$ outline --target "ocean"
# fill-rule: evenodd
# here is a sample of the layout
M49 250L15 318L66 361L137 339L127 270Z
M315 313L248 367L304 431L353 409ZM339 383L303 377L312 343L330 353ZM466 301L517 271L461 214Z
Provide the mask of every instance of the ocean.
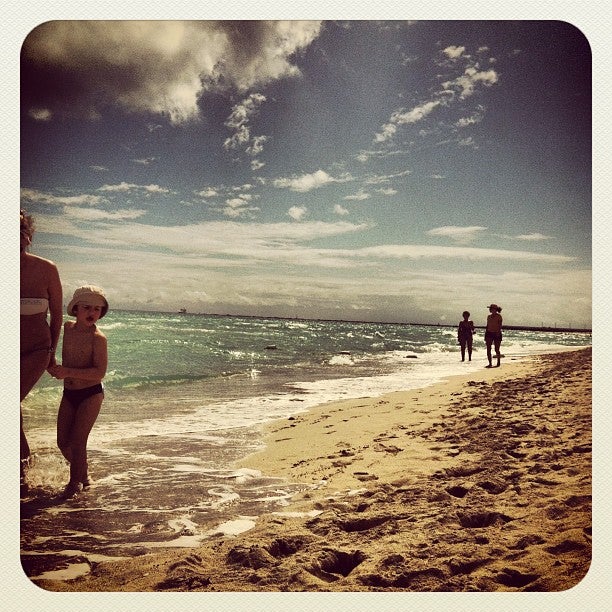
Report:
M261 426L269 421L288 417L330 401L368 396L431 385L450 375L474 372L487 365L482 329L477 329L472 362L461 362L455 327L234 317L173 313L111 311L98 324L108 339L109 365L105 382L105 400L87 445L94 486L71 501L57 499L68 479L68 467L55 444L55 424L62 383L45 374L23 404L24 426L34 457L27 475L29 490L21 499L21 563L30 579L70 579L88 573L96 563L144 554L161 549L196 546L206 538L235 535L252 527L263 512L283 512L291 497L305 486L251 470L234 468L238 460L262 448ZM591 333L506 330L502 346L505 362L527 356L591 345Z

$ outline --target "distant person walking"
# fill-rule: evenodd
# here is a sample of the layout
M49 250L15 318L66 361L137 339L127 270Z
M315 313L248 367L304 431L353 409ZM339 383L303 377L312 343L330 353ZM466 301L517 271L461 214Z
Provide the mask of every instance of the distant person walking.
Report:
M463 320L459 322L458 329L458 339L461 349L462 362L465 361L466 348L467 348L469 361L471 361L472 355L473 336L474 332L474 326L473 321L469 320L470 314L467 310L462 313Z
M100 411L104 397L102 381L106 373L108 358L106 337L96 326L97 321L108 312L108 303L102 289L89 285L77 289L67 308L68 314L76 317L76 322L65 322L62 352L62 364L49 367L49 373L56 378L64 381L64 389L57 417L57 444L63 455L70 465L70 479L62 495L65 498L73 497L90 484L87 459L87 439Z
M54 263L28 252L34 233L34 222L32 216L22 209L20 215L20 460L20 472L24 486L25 469L29 463L30 449L23 428L23 416L21 410L21 404L49 366L55 365L55 355L62 324L62 288L58 271Z
M497 360L497 363L495 367L499 367L501 358L500 347L502 340L502 324L503 320L500 314L502 308L493 303L489 307L490 314L488 315L485 334L485 339L487 350L487 355L488 363L487 368L493 367L492 362L492 355L491 351L492 345L494 346Z

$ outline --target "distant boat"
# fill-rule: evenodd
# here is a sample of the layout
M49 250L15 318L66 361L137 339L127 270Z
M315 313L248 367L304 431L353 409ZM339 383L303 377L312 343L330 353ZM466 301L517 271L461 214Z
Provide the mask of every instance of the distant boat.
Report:
M188 311L184 308L182 308L177 312L181 314L184 314Z

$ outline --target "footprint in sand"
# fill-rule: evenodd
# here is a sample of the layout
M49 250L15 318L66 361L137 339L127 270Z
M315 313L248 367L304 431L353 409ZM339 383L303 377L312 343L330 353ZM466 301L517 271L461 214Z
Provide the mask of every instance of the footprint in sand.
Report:
M367 472L354 472L353 474L357 480L361 481L365 481L378 480L378 476L371 474Z
M350 553L329 548L323 551L312 563L304 567L308 572L319 579L329 583L337 581L347 576L366 559L366 555L361 551L358 550Z
M488 480L482 481L476 483L478 487L482 488L489 493L497 495L503 493L507 489L509 485L505 482L501 481Z
M175 590L186 591L200 587L208 586L212 583L209 577L202 567L203 559L198 555L194 553L171 565L168 570L166 578L155 586L156 590Z
M540 574L523 573L514 569L506 568L495 577L495 581L505 586L512 587L521 588L526 586L540 577Z

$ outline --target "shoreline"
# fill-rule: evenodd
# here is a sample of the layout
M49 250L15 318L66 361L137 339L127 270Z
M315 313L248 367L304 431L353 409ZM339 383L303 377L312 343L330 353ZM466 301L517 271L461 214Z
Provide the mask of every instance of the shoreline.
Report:
M196 548L145 555L128 560L93 565L90 575L70 581L35 581L38 586L51 591L482 591L558 591L574 587L588 571L591 555L591 348L530 357L521 361L450 378L431 386L374 397L332 402L265 426L265 449L241 460L238 465L304 485L286 508L257 517L254 528L232 537L213 537Z

